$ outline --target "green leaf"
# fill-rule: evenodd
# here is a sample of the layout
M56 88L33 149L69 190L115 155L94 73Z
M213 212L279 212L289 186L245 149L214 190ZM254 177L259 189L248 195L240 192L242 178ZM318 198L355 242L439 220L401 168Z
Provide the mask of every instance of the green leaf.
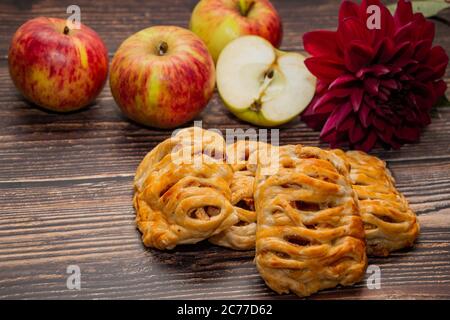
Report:
M434 105L430 112L430 116L433 118L437 118L439 115L439 109L445 107L450 107L450 102L446 96L445 94L444 96L440 98L438 102Z
M421 12L426 17L431 17L436 15L441 11L445 9L450 7L450 3L448 3L444 0L420 0L418 1L412 1L413 12ZM398 3L394 3L387 6L387 7L393 15L394 13Z
M440 98L435 107L437 108L442 107L450 107L450 102L446 96L445 94L442 98Z

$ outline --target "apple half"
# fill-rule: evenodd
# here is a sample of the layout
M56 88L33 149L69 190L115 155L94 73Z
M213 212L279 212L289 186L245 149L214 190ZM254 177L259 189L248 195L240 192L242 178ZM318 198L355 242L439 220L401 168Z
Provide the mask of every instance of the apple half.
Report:
M216 68L217 82L219 93L228 109L240 119L259 126L275 126L288 122L301 113L307 106L314 96L316 84L316 78L309 72L304 63L305 57L300 54L280 51L273 47L271 43L259 36L243 36L232 41L224 48L219 57Z

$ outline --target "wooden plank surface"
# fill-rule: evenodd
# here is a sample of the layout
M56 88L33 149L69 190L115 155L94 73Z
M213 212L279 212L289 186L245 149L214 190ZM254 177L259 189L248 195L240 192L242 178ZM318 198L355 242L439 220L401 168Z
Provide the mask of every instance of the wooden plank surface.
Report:
M144 249L134 223L134 213L131 203L134 170L144 155L172 132L141 127L126 120L118 111L107 85L95 104L86 110L66 115L51 113L32 107L18 94L9 78L7 64L8 44L13 33L25 20L38 16L66 17L65 9L72 1L43 0L39 1L7 0L0 3L0 127L0 299L29 298L193 298L296 298L292 296L278 296L265 286L253 264L253 252L239 252L216 247L206 243L181 247L171 252ZM381 267L381 290L368 290L365 280L352 287L329 290L315 295L311 299L450 298L450 108L440 108L433 117L433 123L425 131L420 143L406 146L397 151L375 150L375 154L388 161L400 189L404 193L419 216L422 228L421 235L415 249L398 252L387 258L370 259L370 263ZM144 1L79 1L83 22L95 29L105 41L111 55L127 36L145 27L158 24L174 24L186 27L196 0ZM274 1L283 19L285 32L283 49L302 51L301 35L308 30L319 28L335 28L339 1L324 0ZM216 93L207 109L199 117L207 128L250 128L224 109ZM322 146L317 134L297 120L281 128L281 144L298 143ZM66 267L73 263L81 268L81 291L68 290L66 286ZM442 22L436 22L437 32L436 41L450 51L450 28ZM441 17L450 21L450 10L446 10ZM446 78L450 83L448 68Z

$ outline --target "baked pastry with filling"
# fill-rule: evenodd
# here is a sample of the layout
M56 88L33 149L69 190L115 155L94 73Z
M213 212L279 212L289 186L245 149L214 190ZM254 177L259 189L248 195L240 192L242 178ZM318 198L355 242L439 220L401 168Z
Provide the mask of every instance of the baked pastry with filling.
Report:
M278 173L271 175L261 174L262 165L257 168L254 197L257 215L256 248L256 266L268 286L280 294L292 292L300 296L307 296L320 290L341 285L352 285L363 277L367 264L363 224L359 215L357 201L349 180L347 167L344 161L333 153L318 148L288 145L280 148Z
M253 196L254 190L254 179L259 155L264 156L269 154L270 145L263 142L240 140L235 143L228 146L226 150L227 158L227 162L233 167L233 179L231 185L231 202L235 209L239 219L236 224L209 239L214 244L238 250L249 250L255 248L256 230L256 215Z
M225 149L225 142L220 134L194 127L182 130L175 136L164 141L147 154L137 169L134 184L135 188L134 205L137 214L136 219L137 225L142 234L142 239L145 246L161 249L171 249L180 244L196 243L217 234L235 224L238 220L236 212L230 201L231 197L230 187L233 176L232 168L224 161Z
M419 233L419 225L417 221L415 213L411 210L407 201L403 195L395 188L395 181L385 162L375 157L359 151L352 151L344 152L341 150L334 150L335 153L347 161L350 166L350 178L354 189L358 197L361 215L364 224L367 244L367 254L375 256L386 256L393 251L412 246Z

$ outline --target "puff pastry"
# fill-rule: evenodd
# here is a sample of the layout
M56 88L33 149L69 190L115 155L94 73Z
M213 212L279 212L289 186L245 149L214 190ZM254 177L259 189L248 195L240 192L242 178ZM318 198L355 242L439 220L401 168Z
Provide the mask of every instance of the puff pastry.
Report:
M232 168L224 161L225 149L225 143L221 135L198 128L188 128L180 131L177 135L166 140L153 149L143 160L137 170L134 182L135 189L134 204L136 211L136 221L138 228L142 233L142 239L145 246L161 249L171 249L180 244L195 243L208 238L234 225L238 220L236 212L230 201L231 197L230 187L233 176Z
M261 165L257 169L254 196L258 222L256 237L256 255L255 260L258 270L268 286L280 294L291 291L300 296L307 296L319 290L339 285L350 285L360 280L364 274L367 263L363 225L358 211L357 200L351 187L345 162L333 153L318 148L288 145L280 148L279 157L280 165L277 175L261 175Z
M270 146L263 142L240 140L235 143L228 146L226 150L227 158L227 162L233 167L233 180L231 184L231 201L237 213L239 220L236 224L209 239L211 243L239 250L249 250L255 248L256 230L256 213L254 207L254 197L253 199L255 174L258 161L258 155L263 153L268 155Z
M350 172L350 178L354 189L359 199L360 210L362 219L364 223L367 246L367 254L375 256L387 256L390 252L407 247L412 246L419 233L419 225L417 221L415 213L411 210L406 199L395 187L395 181L387 167L385 162L375 157L359 151L349 151L345 153L341 150L334 150L335 153L347 161L351 167Z

